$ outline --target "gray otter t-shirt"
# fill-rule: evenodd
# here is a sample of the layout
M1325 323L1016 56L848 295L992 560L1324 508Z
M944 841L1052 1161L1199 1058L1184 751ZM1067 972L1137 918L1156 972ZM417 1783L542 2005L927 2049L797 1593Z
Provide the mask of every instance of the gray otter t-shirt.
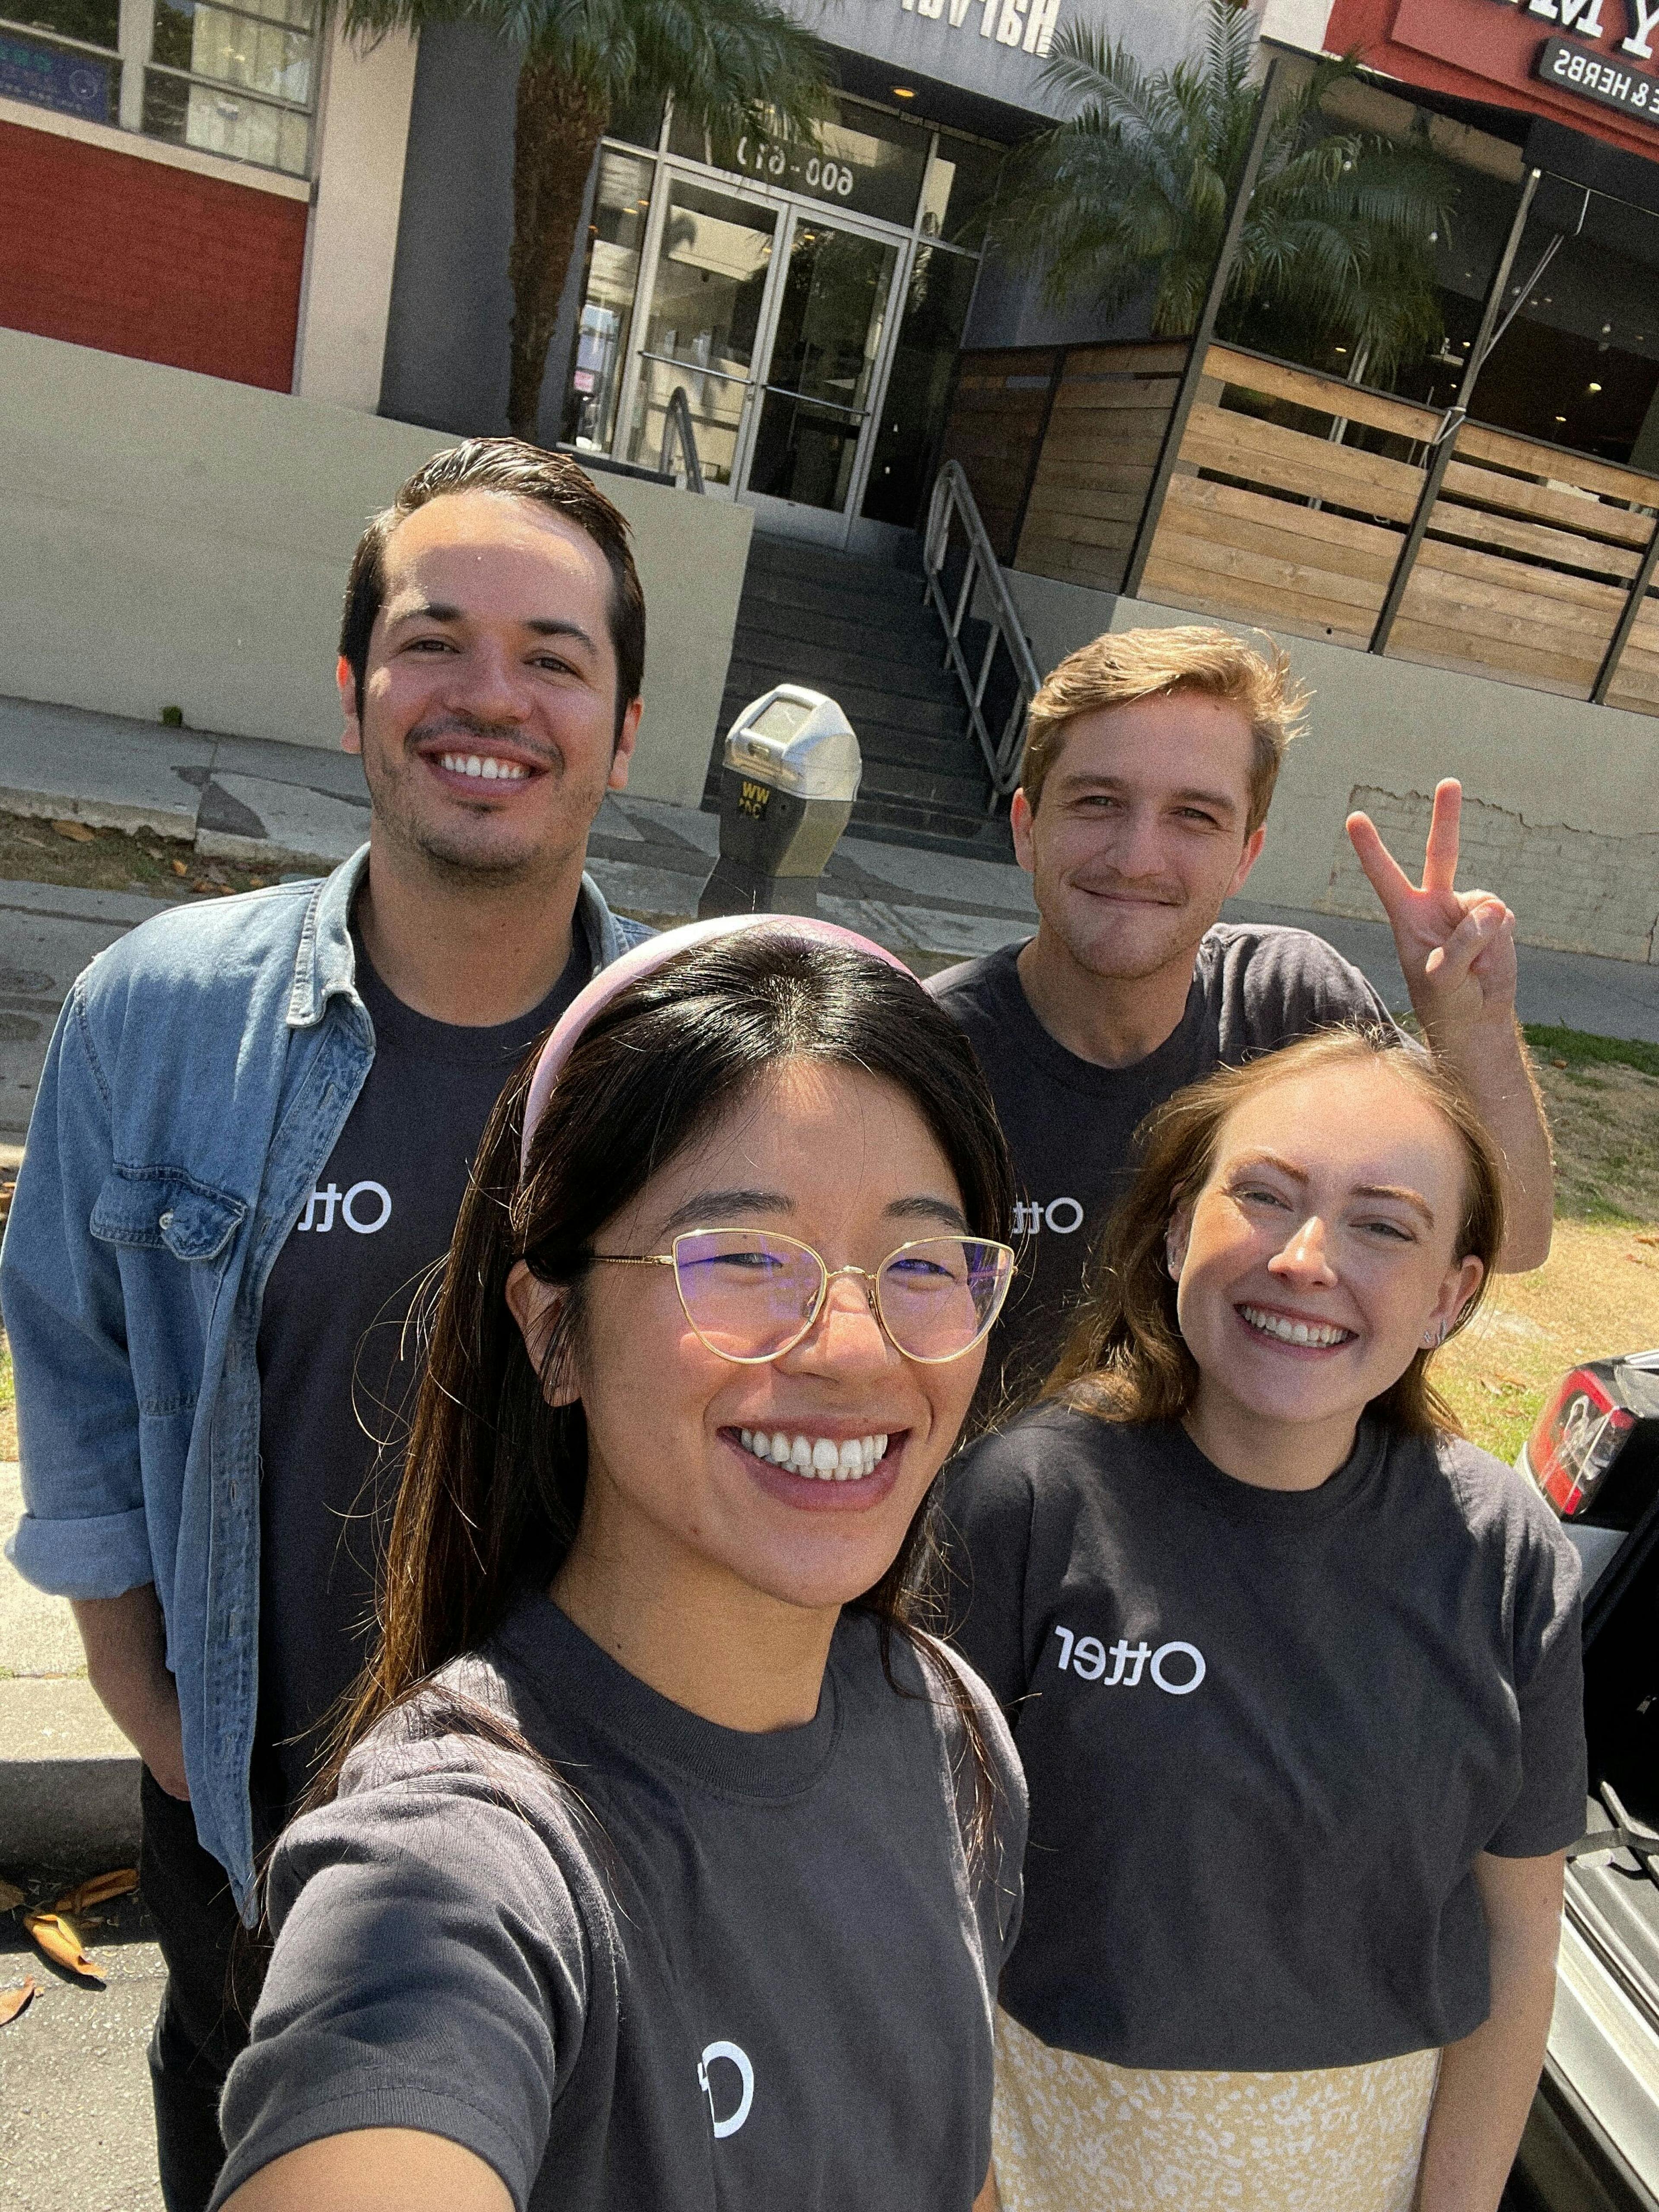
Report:
M350 1759L337 1802L296 1821L279 1843L270 1885L276 1948L246 2052L232 2070L222 2113L229 2152L216 2204L271 2159L319 2136L379 2125L425 2129L466 2146L494 2168L526 2212L968 2212L989 2165L994 1994L1018 1919L1024 1788L1005 1724L984 1688L953 1660L974 1698L996 1782L993 1832L976 1844L971 1766L955 1705L896 1638L889 1683L872 1620L849 1613L837 1626L817 1717L801 1728L752 1735L709 1724L647 1688L540 1596L525 1601L481 1658L447 1670L447 1683L508 1715L562 1780L447 1723L428 1692L410 1719L385 1723Z
M1525 1478L1461 1439L1402 1437L1364 1422L1348 1462L1316 1491L1283 1493L1244 1484L1214 1468L1177 1425L1121 1425L1048 1406L971 1449L945 1501L961 1573L959 1645L1011 1711L1031 1800L1024 1929L1002 1983L1002 2003L1043 2042L1136 2069L1269 2071L1344 2067L1445 2045L1480 2026L1489 2003L1486 1931L1472 1869L1478 1855L1544 1856L1582 1832L1586 1789L1577 1554Z
M258 1344L261 1387L261 1573L258 1728L252 1777L257 1824L273 1833L307 1788L323 1723L369 1656L380 1564L395 1496L422 1350L409 1316L418 1284L447 1251L484 1125L514 1069L588 981L594 955L579 923L570 957L552 991L530 1012L505 1024L474 1028L437 1021L407 1006L379 979L356 932L356 983L374 1028L374 1060L316 1187L274 1264L264 1295Z
M1152 1054L1126 1067L1109 1069L1076 1056L1047 1031L1027 1000L1017 969L1018 945L939 974L926 987L969 1038L994 1097L1021 1187L1015 1222L1020 1270L988 1351L977 1407L982 1416L1035 1390L1059 1356L1079 1300L1088 1260L1113 1207L1125 1193L1133 1171L1132 1135L1144 1116L1176 1091L1212 1072L1337 1024L1388 1024L1389 1012L1364 976L1319 937L1296 928L1218 923L1202 939L1185 1012L1175 1030Z

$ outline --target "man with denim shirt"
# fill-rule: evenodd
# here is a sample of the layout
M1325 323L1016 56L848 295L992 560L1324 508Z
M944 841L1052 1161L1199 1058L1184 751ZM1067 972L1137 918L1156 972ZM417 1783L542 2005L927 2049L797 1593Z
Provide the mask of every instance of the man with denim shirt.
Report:
M592 973L647 933L613 916L584 869L587 834L608 790L624 787L640 712L645 611L622 517L574 464L507 440L471 441L429 461L364 533L348 584L338 672L347 750L362 752L371 804L369 844L328 878L161 916L111 947L76 982L50 1047L0 1265L0 1288L14 1353L26 1512L7 1548L21 1574L73 1603L94 1689L143 1758L143 1885L170 1975L151 2051L162 2191L169 2212L206 2206L222 2159L216 2097L245 2031L258 1960L236 1934L256 1917L254 1859L302 1791L330 1711L366 1656L379 1542L395 1486L398 1424L414 1377L408 1316L416 1279L444 1252L483 1120L517 1061Z

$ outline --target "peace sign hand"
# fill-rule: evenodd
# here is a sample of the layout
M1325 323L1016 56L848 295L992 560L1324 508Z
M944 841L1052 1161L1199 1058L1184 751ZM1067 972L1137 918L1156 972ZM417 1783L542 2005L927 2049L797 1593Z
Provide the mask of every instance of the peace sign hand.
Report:
M1457 1048L1477 1029L1497 1021L1512 1034L1517 976L1515 916L1501 900L1486 891L1459 892L1455 886L1459 848L1462 787L1457 780L1445 779L1436 787L1420 888L1413 886L1364 812L1351 814L1345 826L1361 866L1381 901L1394 934L1399 962L1418 1018L1436 1048Z

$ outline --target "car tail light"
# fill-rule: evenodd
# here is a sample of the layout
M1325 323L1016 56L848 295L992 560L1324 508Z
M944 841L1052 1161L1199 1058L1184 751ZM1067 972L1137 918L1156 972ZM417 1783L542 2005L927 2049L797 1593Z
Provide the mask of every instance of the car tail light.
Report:
M1569 1373L1540 1416L1527 1444L1528 1459L1536 1482L1563 1518L1575 1517L1587 1509L1636 1423L1636 1415L1613 1400L1602 1379L1590 1368L1577 1368Z

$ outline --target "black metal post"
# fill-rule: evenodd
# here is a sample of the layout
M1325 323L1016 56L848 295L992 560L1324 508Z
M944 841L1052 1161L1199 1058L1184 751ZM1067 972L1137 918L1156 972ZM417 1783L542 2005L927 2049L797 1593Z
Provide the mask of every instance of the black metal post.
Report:
M1063 378L1069 349L1064 346L1057 348L1024 483L1010 536L1004 564L1012 568L1017 561L1019 542L1028 513L1059 391Z
M1445 414L1433 446L1419 499L1403 542L1368 648L1372 654L1384 653L1449 468L1475 386L1491 345L1503 304L1503 294L1519 249L1541 171L1528 170L1510 231L1485 302L1483 313L1455 399Z
M1205 362L1237 260L1250 201L1267 145L1283 62L1274 57L1263 79L1245 161L1232 200L1219 252L1170 417L1121 588L1124 597L1138 594L1184 434L1203 374Z
M1655 529L1629 592L1620 619L1601 663L1589 696L1590 703L1606 704L1617 669L1659 566L1659 522L1656 522Z

